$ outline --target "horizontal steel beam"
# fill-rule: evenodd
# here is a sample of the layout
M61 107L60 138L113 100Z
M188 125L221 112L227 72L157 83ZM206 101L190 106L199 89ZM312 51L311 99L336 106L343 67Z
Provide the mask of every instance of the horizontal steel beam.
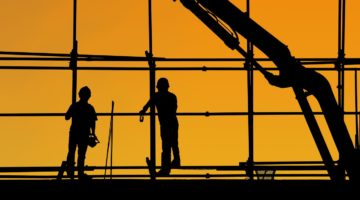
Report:
M176 114L178 115L176 116L203 116L207 117L212 116L247 116L249 112L180 112ZM54 117L65 116L65 113L0 113L0 117ZM303 112L255 112L252 114L257 115L265 116L270 115L303 115ZM113 113L112 115L115 116L139 116L139 113L134 112L136 113L128 112L121 113L117 112L119 113ZM344 112L345 115L352 115L359 114L360 112ZM111 116L111 114L112 113L97 113L99 117L100 116ZM323 112L313 112L315 116L316 115L323 115ZM147 113L144 115L147 116L151 114ZM157 115L157 113L154 114Z

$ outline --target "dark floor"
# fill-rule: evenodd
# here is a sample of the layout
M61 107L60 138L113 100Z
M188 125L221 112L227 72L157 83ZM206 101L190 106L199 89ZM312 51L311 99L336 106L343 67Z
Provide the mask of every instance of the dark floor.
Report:
M143 199L147 197L154 199L179 199L198 197L202 199L214 199L214 197L220 197L226 199L242 199L246 197L259 197L269 199L294 199L303 198L310 199L313 197L321 197L321 199L333 199L340 196L340 199L358 199L360 192L360 186L355 184L346 183L342 184L338 184L328 181L290 181L286 180L260 181L228 180L158 180L154 181L148 180L92 180L87 182L83 182L66 180L62 181L50 180L0 180L0 194L8 199L19 197L25 197L29 199L56 199L60 198L65 199L70 199L77 197L84 197L80 199L102 199L106 198L121 199Z

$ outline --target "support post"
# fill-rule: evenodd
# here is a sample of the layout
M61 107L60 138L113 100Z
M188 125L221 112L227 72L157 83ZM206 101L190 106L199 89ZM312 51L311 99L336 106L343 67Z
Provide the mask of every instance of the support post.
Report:
M73 5L73 48L70 54L70 64L69 64L72 71L72 102L73 104L76 103L77 85L77 66L78 48L78 43L76 38L77 30L77 0L74 0Z
M149 82L150 89L149 87L150 93L150 99L154 99L155 93L155 67L156 69L155 61L153 60L153 56L152 35L152 1L148 0L148 11L149 17L148 15L149 23L149 50L146 54L148 61L150 70L149 71L149 78L150 84ZM152 103L150 107L150 157L151 167L152 167L151 171L155 171L156 165L156 131L155 108L155 104ZM151 174L151 180L156 180L156 178L155 174Z
M249 154L247 162L247 167L246 171L248 176L249 176L249 180L253 180L254 176L253 175L254 151L254 123L253 102L253 84L254 80L253 75L253 66L252 62L253 58L253 47L252 43L248 40L247 41L247 54L246 59L245 66L247 69L247 77L248 99L248 128L249 150ZM249 18L250 16L250 0L247 0L246 4L247 14Z
M355 136L355 148L358 150L360 150L359 145L359 125L358 108L358 97L357 80L357 70L354 71L355 77L354 75L355 88L354 86L355 90L355 122L356 120L355 125L356 125L355 130L356 128L355 133L356 133Z
M336 65L337 70L338 69L338 102L340 109L341 107L342 112L344 112L344 68L345 48L345 4L346 0L339 0L338 11L338 59Z

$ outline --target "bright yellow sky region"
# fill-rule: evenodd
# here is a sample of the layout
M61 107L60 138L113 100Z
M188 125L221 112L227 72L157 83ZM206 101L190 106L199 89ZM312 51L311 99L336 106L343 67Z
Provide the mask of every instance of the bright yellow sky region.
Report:
M289 47L295 57L337 57L337 34L338 0L258 0L251 2L251 17ZM144 56L144 52L149 49L147 0L78 0L78 31L79 53L140 56ZM0 4L1 31L0 36L1 51L46 52L70 53L72 46L72 0L51 1L45 0L3 0ZM183 165L235 165L248 159L248 137L247 118L243 116L216 116L208 117L180 116L179 143ZM61 117L0 117L1 153L0 166L57 166L66 158L69 126L70 122ZM242 58L237 53L229 49L216 36L179 2L168 0L154 0L153 5L153 51L155 56L171 58L178 57L221 57ZM246 72L242 71L158 71L156 77L167 77L170 82L170 90L178 96L178 112L247 112ZM39 113L54 112L65 113L71 102L71 71L58 71L0 70L0 113ZM255 136L255 161L297 161L321 159L303 116L256 116L254 132ZM115 112L138 112L149 98L149 75L147 71L78 71L78 88L88 84L93 94L90 102L99 113L110 112L112 99L115 101ZM145 157L150 155L149 138L149 117L145 118L144 123L140 123L138 117L115 117L114 122L114 158L113 165L145 165ZM269 85L262 75L255 72L254 111L301 111L292 89L281 89ZM360 0L347 0L345 57L352 58L360 57L360 29L358 23L360 19ZM97 134L101 142L97 147L88 151L86 165L105 165L105 160L110 121L110 117L99 117L97 125ZM349 70L346 74L345 91L345 111L354 111L354 72ZM243 66L243 63L219 62L212 63L192 62L158 62L156 66ZM132 66L147 67L147 62L79 62L79 66ZM9 62L1 61L0 66L22 65L68 66L68 62ZM337 159L337 154L323 118L317 117L335 160ZM336 72L321 72L330 80L336 97L337 76ZM353 139L355 135L355 116L346 116L346 123ZM161 141L157 121L157 163L160 164ZM308 97L314 111L319 111L319 107L314 97ZM233 1L240 9L245 7L246 0ZM257 49L255 57L265 57ZM241 37L241 46L247 42Z

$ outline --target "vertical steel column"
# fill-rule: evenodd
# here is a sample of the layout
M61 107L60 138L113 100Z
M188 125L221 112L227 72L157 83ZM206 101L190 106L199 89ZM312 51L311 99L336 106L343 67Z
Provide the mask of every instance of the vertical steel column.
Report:
M253 172L254 152L254 133L253 128L254 124L253 103L253 80L254 82L253 75L253 66L252 62L253 58L253 47L252 43L248 40L247 41L247 55L246 59L245 66L248 69L247 72L248 96L248 124L249 152L249 156L247 162L247 176L248 174L250 180L253 180ZM246 0L246 9L248 17L250 17L250 0Z
M153 54L152 35L152 1L150 0L148 1L149 25L149 51L148 53L150 58L149 60L150 74L149 72L150 78L149 77L150 82L150 99L154 100L155 92L155 63L152 59ZM155 105L153 102L150 107L150 153L151 167L153 167L152 171L155 171L156 165L156 130L155 109ZM155 176L151 176L152 181L153 180L157 179L156 178Z
M69 64L72 71L72 101L73 105L76 101L77 87L77 61L78 49L78 45L76 37L77 31L77 0L74 0L73 5L73 48L70 54L70 64Z
M338 103L340 110L341 108L342 113L344 113L344 64L345 52L344 48L345 46L345 0L339 0L338 11L338 56L337 60L336 67L338 71ZM343 160L341 156L339 156L339 160ZM339 166L342 167L344 166Z
M339 0L338 17L338 60L336 66L338 70L338 103L342 111L344 111L344 67L345 47L345 0Z
M355 121L356 128L355 133L356 131L355 138L355 148L359 150L359 125L358 108L358 94L357 90L358 92L357 85L357 70L354 71L355 75L354 79L355 85L355 117L356 123Z

